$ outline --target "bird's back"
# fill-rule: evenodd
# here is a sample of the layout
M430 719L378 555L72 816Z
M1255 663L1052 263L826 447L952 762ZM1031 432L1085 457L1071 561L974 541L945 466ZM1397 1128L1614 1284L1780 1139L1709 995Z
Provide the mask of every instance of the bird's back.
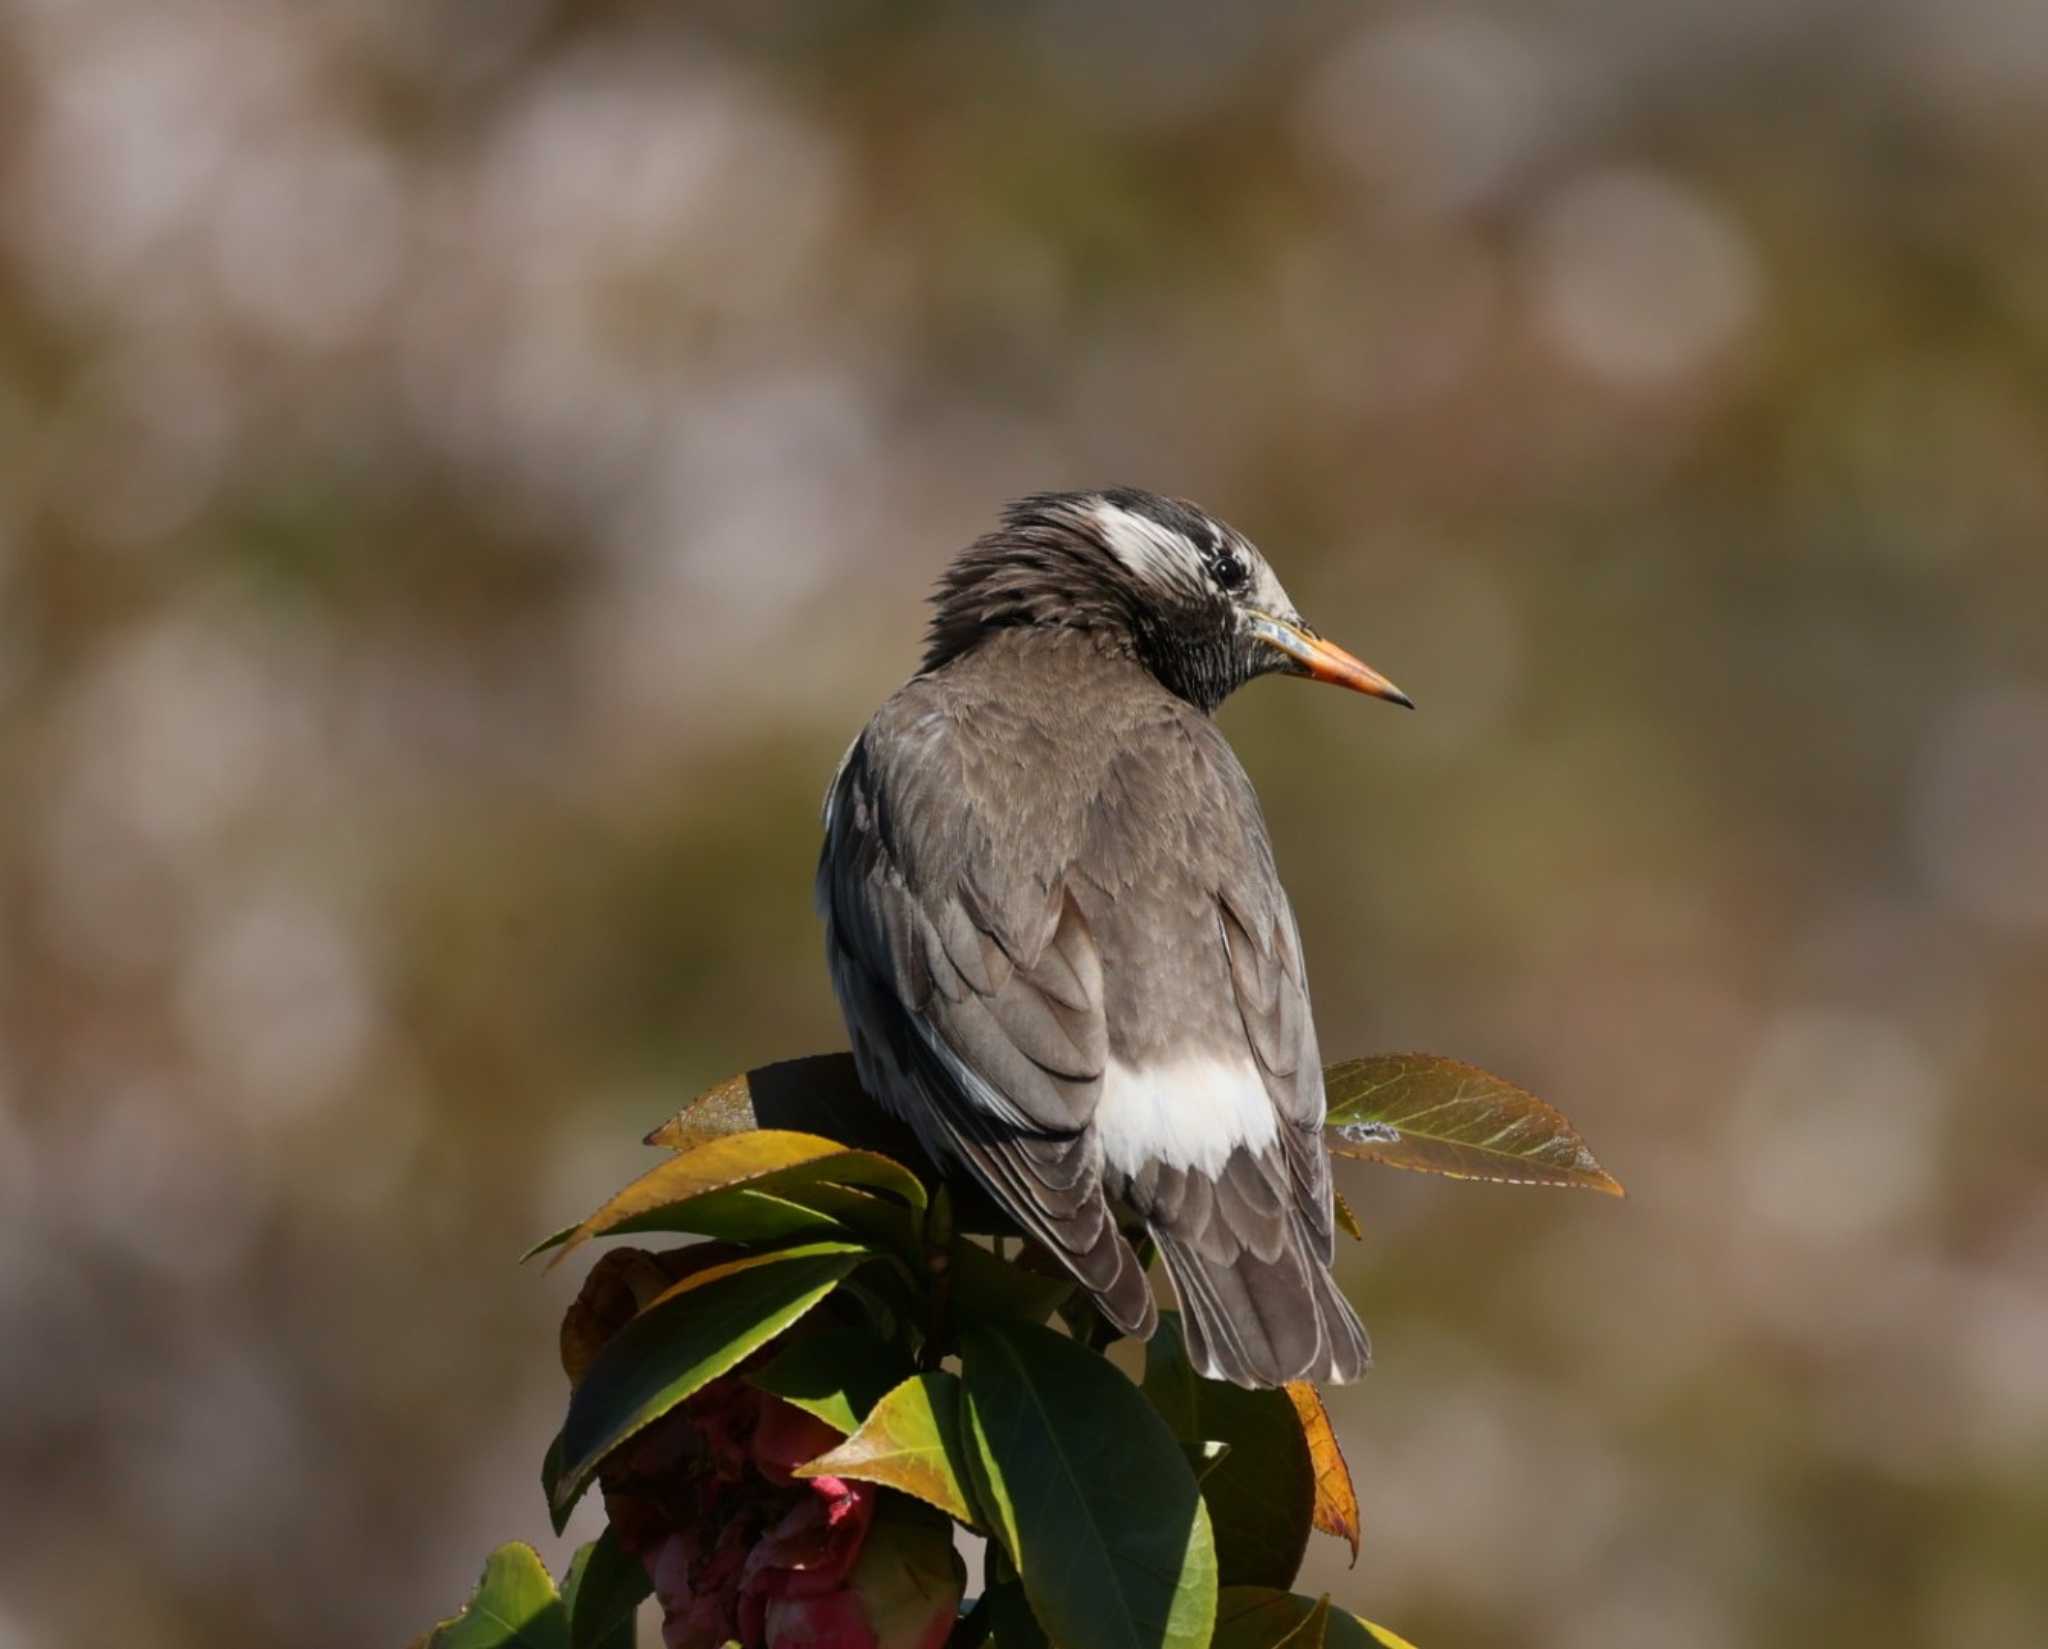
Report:
M1250 784L1213 720L1085 633L1017 629L911 682L878 711L835 778L818 881L834 978L869 1089L916 1126L936 1155L961 1162L1087 1283L1129 1332L1150 1332L1151 1297L1115 1222L1118 1207L1142 1217L1159 1241L1189 1319L1191 1350L1212 1372L1247 1383L1354 1375L1365 1363L1364 1334L1328 1279L1331 1221L1320 1073L1297 935Z

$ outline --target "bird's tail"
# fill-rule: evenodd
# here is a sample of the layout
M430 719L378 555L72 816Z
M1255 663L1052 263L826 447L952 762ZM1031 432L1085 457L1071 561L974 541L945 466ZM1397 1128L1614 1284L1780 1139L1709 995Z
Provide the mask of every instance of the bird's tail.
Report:
M1290 1221L1285 1241L1270 1260L1233 1243L1234 1254L1189 1237L1155 1225L1153 1231L1180 1304L1190 1360L1199 1374L1246 1387L1276 1387L1300 1379L1339 1384L1360 1377L1371 1364L1366 1330L1298 1221Z

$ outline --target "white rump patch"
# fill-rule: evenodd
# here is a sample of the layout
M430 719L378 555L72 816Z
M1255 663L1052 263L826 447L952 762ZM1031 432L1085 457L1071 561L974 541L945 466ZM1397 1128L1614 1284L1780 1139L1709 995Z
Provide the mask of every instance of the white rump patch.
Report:
M1138 1069L1110 1059L1093 1122L1107 1165L1131 1174L1153 1161L1214 1176L1221 1171L1232 1150L1240 1145L1257 1154L1275 1143L1278 1123L1271 1099L1252 1061L1227 1062L1206 1058L1191 1058Z
M1108 547L1133 575L1156 582L1185 582L1200 568L1200 550L1179 534L1148 517L1102 500L1094 505L1091 513Z

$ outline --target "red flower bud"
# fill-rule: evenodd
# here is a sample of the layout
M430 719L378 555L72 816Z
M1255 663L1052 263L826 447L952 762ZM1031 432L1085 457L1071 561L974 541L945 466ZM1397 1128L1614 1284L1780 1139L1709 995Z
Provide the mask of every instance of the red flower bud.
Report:
M854 1592L842 1589L820 1597L776 1599L767 1603L764 1620L767 1649L878 1649L878 1641L867 1619L862 1602Z
M762 1615L766 1649L939 1649L953 1628L965 1583L965 1570L953 1545L950 1523L927 1514L900 1497L890 1496L867 1531L858 1558L841 1585L821 1594L771 1596Z
M952 1523L942 1516L926 1512L912 1501L891 1495L870 1531L850 1582L860 1599L875 1637L876 1649L939 1649L951 1632L966 1583L965 1567L954 1545Z

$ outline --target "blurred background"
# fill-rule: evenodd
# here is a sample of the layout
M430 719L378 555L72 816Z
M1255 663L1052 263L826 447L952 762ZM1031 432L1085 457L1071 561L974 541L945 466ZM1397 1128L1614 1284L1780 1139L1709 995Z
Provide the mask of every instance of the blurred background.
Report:
M1265 547L1305 612L1416 695L1418 715L1267 682L1223 713L1263 794L1304 930L1328 1056L1420 1047L1478 1060L1556 1101L1633 1193L1627 1202L1345 1169L1368 1239L1345 1255L1381 1364L1337 1409L1368 1525L1357 1570L1319 1541L1310 1581L1433 1648L2048 1643L2048 170L2048 10L2028 0L1517 0L1514 5L917 4L0 0L0 1647L398 1644L461 1602L492 1543L548 1535L536 1473L564 1395L553 1334L574 1279L518 1270L519 1251L649 1163L638 1136L709 1079L842 1041L808 897L819 798L839 750L917 659L922 592L1009 495L1120 481L1198 497Z

